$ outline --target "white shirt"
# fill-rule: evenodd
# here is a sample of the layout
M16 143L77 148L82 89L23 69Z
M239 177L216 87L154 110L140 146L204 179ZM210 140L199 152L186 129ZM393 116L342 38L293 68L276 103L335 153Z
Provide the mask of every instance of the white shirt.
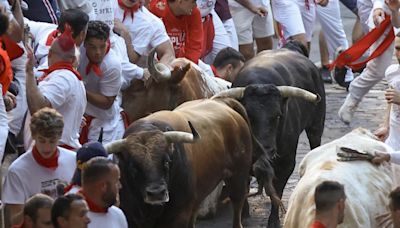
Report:
M79 140L79 131L83 115L84 114L87 102L85 88L83 82L79 80L72 71L61 69L63 70L56 70L49 74L44 80L39 83L38 87L41 92L51 104L53 108L63 115L64 119L64 128L60 142L75 148L81 147Z
M112 32L114 25L114 17L113 6L113 2L117 2L117 0L90 0L92 8L93 8L95 15L95 20L99 20L104 22L108 25L109 25Z
M107 213L96 213L89 211L88 213L88 217L89 217L91 221L88 225L88 228L98 228L102 227L117 228L127 228L128 226L126 218L122 210L114 206L113 206L109 208Z
M196 0L196 2L197 6L200 11L201 15L201 17L204 17L210 14L212 10L213 10L215 6L216 0Z
M35 56L36 61L35 74L36 76L40 76L44 73L37 70L47 69L48 67L48 60L47 58L50 47L46 45L47 40L50 34L57 29L57 25L43 22L40 22L32 21L28 19L24 18L24 22L27 23L33 36L34 43L33 44L33 48Z
M400 150L400 106L393 103L391 108L390 115L390 120L389 135L385 142L387 144L393 148L395 150ZM389 66L385 72L386 81L387 80L389 85L395 89L396 91L400 91L400 65L398 64L393 64Z
M2 200L4 203L11 204L24 204L28 198L38 193L43 193L52 197L55 198L59 196L61 192L57 192L57 185L63 183L69 183L74 173L76 166L76 156L74 152L58 147L59 152L58 167L54 170L42 166L37 163L34 158L31 150L29 150L14 161L10 166L6 175L3 187Z
M121 65L119 59L112 49L107 53L100 65L100 68L102 72L102 76L98 76L91 70L86 76L86 68L89 63L89 60L86 55L86 51L83 47L81 48L80 63L78 69L82 76L86 90L92 92L99 93L105 96L117 96L120 90L122 84L121 69ZM88 102L85 113L98 119L105 120L109 120L114 118L119 112L119 106L115 100L112 107L106 110L99 108Z
M140 67L135 64L131 63L128 56L127 51L125 40L121 37L113 33L110 36L111 48L117 56L118 56L121 63L122 73L122 83L121 90L123 90L129 87L132 80L137 79L142 79L144 70Z
M151 49L154 48L163 43L170 40L169 36L167 35L165 27L161 19L152 14L146 7L142 7L134 13L134 17L133 22L129 13L123 22L123 23L127 28L130 32L133 46L135 50L139 55L143 56L147 56ZM124 10L120 8L117 1L113 1L115 18L122 21L124 12Z
M4 152L8 134L9 127L8 126L7 115L5 106L4 102L3 97L4 96L0 95L0 157L1 161L4 155ZM0 83L0 91L2 91L2 86Z

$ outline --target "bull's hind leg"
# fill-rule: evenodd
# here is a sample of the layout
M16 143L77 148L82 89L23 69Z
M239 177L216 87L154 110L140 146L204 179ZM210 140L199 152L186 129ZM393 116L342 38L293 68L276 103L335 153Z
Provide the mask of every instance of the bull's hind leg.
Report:
M242 175L244 174L240 175L233 176L229 179L225 181L227 185L227 189L230 189L229 196L231 200L233 208L233 228L242 228L242 215L241 217L243 205L245 201L248 191L248 175Z

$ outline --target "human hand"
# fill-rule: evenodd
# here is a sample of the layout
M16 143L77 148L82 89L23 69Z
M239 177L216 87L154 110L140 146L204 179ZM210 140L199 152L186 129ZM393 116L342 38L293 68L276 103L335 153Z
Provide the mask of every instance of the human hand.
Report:
M27 58L26 66L25 71L26 69L26 74L33 75L33 69L35 60L32 48L28 46L26 46Z
M400 93L394 89L392 88L390 88L386 90L385 94L385 98L389 104L395 104L400 105Z
M385 16L385 14L382 8L378 8L373 11L373 19L375 26L379 26L382 21L384 20Z
M327 4L329 3L329 0L316 0L316 3L319 5L324 7L328 5Z
M385 0L385 2L388 7L391 11L399 11L400 7L400 0Z
M268 13L267 9L263 7L254 7L250 10L254 13L262 17L265 17Z
M7 112L13 109L17 106L16 97L16 96L11 93L8 90L7 92L4 96L3 99L4 97L4 103L6 107L6 110Z
M381 127L374 131L374 135L379 138L380 141L385 141L388 136L389 132L389 127L385 126L381 126Z
M114 27L113 31L117 34L124 38L127 36L130 36L130 33L126 26L118 19L114 19Z
M143 80L145 88L147 88L151 85L152 81L152 78L150 73L147 68L145 70L144 68L143 75L142 80Z
M376 151L374 157L371 161L371 163L376 164L374 165L379 165L384 162L389 162L390 160L390 155L388 153L384 153Z

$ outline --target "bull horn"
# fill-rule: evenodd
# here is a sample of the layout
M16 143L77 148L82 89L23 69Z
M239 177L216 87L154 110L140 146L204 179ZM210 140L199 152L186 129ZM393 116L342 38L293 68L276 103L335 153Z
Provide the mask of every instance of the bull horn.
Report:
M114 141L105 145L105 149L108 153L109 154L113 154L120 153L123 149L125 145L126 141L126 139L121 139Z
M321 97L317 94L312 93L306 90L300 88L289 86L277 86L277 88L280 92L283 97L297 97L305 99L307 101L313 102L314 103L318 103L321 99Z
M155 59L156 50L154 47L149 54L147 61L149 71L151 76L158 82L162 81L166 81L170 79L171 77L171 72L169 68L165 64L161 63L155 63L156 60Z
M192 132L193 133L189 133L180 131L171 131L165 132L163 133L167 140L168 141L172 143L180 143L178 142L185 143L195 143L200 137L198 133L195 129L190 121L189 122L189 126Z
M223 97L227 97L235 99L238 99L236 100L243 98L246 87L236 87L238 88L233 88L226 90L222 91L215 95L210 99L213 99Z

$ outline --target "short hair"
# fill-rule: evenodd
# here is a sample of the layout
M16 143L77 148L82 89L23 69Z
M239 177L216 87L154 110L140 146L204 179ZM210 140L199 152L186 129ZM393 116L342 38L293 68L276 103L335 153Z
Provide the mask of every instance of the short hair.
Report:
M344 199L346 198L344 188L344 186L338 182L334 181L325 181L321 183L316 187L314 196L315 200L316 210L319 211L327 211L333 208L340 199Z
M71 26L72 32L72 37L75 38L85 29L89 21L89 16L85 13L82 11L78 9L69 9L62 12L59 20L58 29L62 32L64 32L65 27L65 23Z
M36 222L38 214L38 210L42 208L46 208L51 209L54 201L52 198L44 194L39 193L34 195L26 201L25 205L24 206L23 213L24 217L25 215L30 217L34 223Z
M104 157L94 157L88 161L85 167L83 168L82 173L82 179L81 181L83 186L88 183L92 183L96 182L100 180L109 174L112 170L112 165L116 164L112 161Z
M397 188L390 192L389 196L390 200L390 204L389 205L391 210L394 211L399 210L400 208L400 187L397 187Z
M110 34L110 27L105 23L101 21L96 20L94 21L89 21L88 26L86 38L85 40L87 40L91 38L95 38L106 41L109 38Z
M7 32L9 25L9 20L7 15L2 13L0 13L0 36L5 34Z
M243 55L238 51L230 47L227 47L219 51L214 60L213 64L216 68L220 68L225 66L229 64L232 64L234 68L238 66L240 62L245 62L245 59Z
M83 200L85 199L81 196L76 194L67 194L69 195L61 196L55 200L51 211L51 220L55 228L59 228L58 220L57 222L58 217L68 218L70 213L71 208L71 204L75 201Z
M62 134L63 129L64 125L63 116L58 112L54 109L46 107L41 109L34 113L31 119L30 126L31 131L32 135L39 134L44 137L46 137L50 138L56 136L61 136Z

